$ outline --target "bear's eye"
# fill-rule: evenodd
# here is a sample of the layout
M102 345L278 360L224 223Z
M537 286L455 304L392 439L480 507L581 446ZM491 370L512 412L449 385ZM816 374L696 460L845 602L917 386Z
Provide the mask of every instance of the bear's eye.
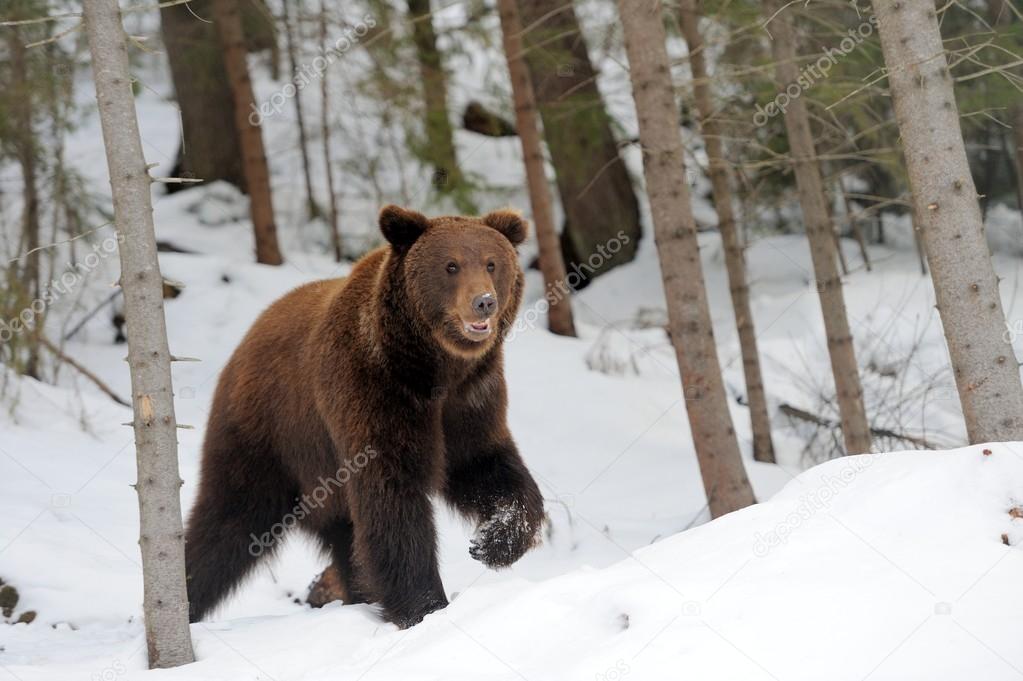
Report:
M496 268L495 264L492 260L491 262L488 262L486 268L488 272L494 272Z
M453 274L458 272L458 264L452 261L447 264L446 269L448 273Z

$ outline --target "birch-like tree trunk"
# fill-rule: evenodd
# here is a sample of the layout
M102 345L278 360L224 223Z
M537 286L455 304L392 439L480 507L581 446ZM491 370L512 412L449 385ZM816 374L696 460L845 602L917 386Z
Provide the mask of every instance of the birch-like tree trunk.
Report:
M722 131L715 114L703 40L698 28L700 13L697 0L680 0L678 14L682 31L688 46L695 101L699 115L701 129L709 162L709 172L719 228L723 244L732 303L739 339L752 426L754 459L758 461L774 463L775 459L770 423L749 296L744 252L734 213L731 175L724 151Z
M717 354L701 264L696 226L684 173L684 152L678 124L679 112L674 96L660 0L618 0L638 120L645 176L668 311L670 333L682 379L687 413L712 518L756 502L742 461L731 418Z
M126 39L117 0L83 0L83 15L90 51L113 200L121 268L120 284L123 289L138 471L137 490L140 513L140 547L143 567L145 624L150 668L179 666L194 661L189 628L184 559L184 541L179 494L182 483L178 470L176 421L174 411L169 352L163 306L163 281L159 267L150 193L150 181L144 157L133 98Z
M1018 362L1006 337L1005 319L998 286L984 232L976 189L969 168L953 86L933 1L891 2L875 0L873 4L878 20L879 32L911 187L915 213L918 219L970 442L1023 440L1023 395Z
M212 0L212 14L224 55L224 61L233 98L235 122L242 154L243 171L250 199L250 214L253 222L257 263L280 265L283 261L278 244L268 169L259 121L253 122L254 113L257 109L247 64L247 53L242 26L238 0Z
M539 249L539 264L550 304L548 317L550 330L558 335L576 336L564 261L554 223L551 195L545 172L543 151L537 121L536 103L528 68L523 56L522 27L515 0L498 0L504 50L509 70L516 115L516 126L522 149L533 216Z
M830 216L810 125L809 115L803 96L792 97L785 114L785 121L792 162L819 295L840 416L843 437L847 455L868 452L871 447L871 436L863 402L863 394L852 337L848 321L841 279L838 271L836 241ZM790 11L780 0L766 0L764 13L772 19L768 25L775 62L776 80L782 89L799 78L795 38Z
M324 71L320 78L321 111L320 122L325 168L325 177L328 192L329 220L330 235L332 248L336 262L342 262L343 255L339 224L339 209L334 180L331 147L329 76L328 72ZM320 0L318 26L321 53L326 54L328 47L327 11L326 0Z

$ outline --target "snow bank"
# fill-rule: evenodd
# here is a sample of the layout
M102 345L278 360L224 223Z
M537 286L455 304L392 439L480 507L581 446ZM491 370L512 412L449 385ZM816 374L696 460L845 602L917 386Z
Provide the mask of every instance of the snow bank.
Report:
M159 672L164 679L481 679L785 679L1017 679L1023 664L1018 632L1023 610L1023 521L1009 514L1023 499L1023 443L1007 443L940 452L905 452L849 457L820 465L795 478L774 499L657 542L604 569L583 568L539 582L511 578L487 585L468 583L448 607L407 632L381 622L371 607L331 605L321 610L192 625L199 662L188 667ZM5 667L17 680L145 677L144 640L140 621L50 629L21 625L0 628ZM90 600L89 607L99 613L110 604Z

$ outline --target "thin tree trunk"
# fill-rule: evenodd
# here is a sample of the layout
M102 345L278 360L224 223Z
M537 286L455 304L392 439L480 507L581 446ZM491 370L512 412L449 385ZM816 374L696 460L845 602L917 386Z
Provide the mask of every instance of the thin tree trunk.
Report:
M1017 198L1019 209L1023 215L1023 105L1015 103L1008 108L1007 113L1013 136L1015 149L1014 160L1010 158L1010 163L1014 162L1013 173L1015 175ZM1012 8L1009 4L1010 0L988 0L988 21L998 31L1011 25L1015 15Z
M923 227L923 222L917 210L915 201L911 213L913 237L922 275L926 276L928 272L926 261L926 257L921 236L921 231Z
M682 31L688 46L695 102L699 113L700 126L708 156L712 193L718 217L718 225L723 244L732 303L739 338L752 427L754 460L773 463L775 458L768 411L750 302L744 253L734 213L731 175L725 156L722 131L715 114L703 40L698 28L700 13L697 0L680 0L678 14Z
M841 236L835 228L835 221L831 218L830 208L828 214L829 215L828 219L831 226L831 233L834 243L834 251L838 259L841 270L843 276L848 275L849 271L847 262L843 251L841 247Z
M1018 207L1023 215L1023 106L1016 106L1012 124L1015 149L1015 155Z
M301 88L296 88L293 99L295 106L307 200L307 214L309 219L314 219L321 216L322 212L315 199L315 195L312 186L310 161L308 150L308 138L301 95ZM290 72L293 77L298 73L299 68L297 50L294 38L294 30L289 8L291 3L286 0L283 4L283 19ZM299 1L298 8L300 19L303 5ZM326 72L320 75L321 82L326 80Z
M802 97L794 97L785 112L785 120L794 171L817 284L842 426L842 432L847 454L867 453L871 447L871 436L863 402L863 395L853 341L848 322L841 280L837 267L835 235L829 213L805 101ZM781 0L768 0L765 4L765 15L773 18L769 24L777 80L780 87L797 81L799 74L796 58L795 35L788 10L782 11Z
M138 473L137 490L140 510L140 545L143 567L145 624L150 668L177 666L195 661L190 638L184 560L184 541L179 494L182 483L178 470L176 420L174 411L169 352L163 306L163 282L158 263L149 178L141 142L131 86L126 35L122 26L117 0L83 0L83 15L90 51L113 200L121 266L120 282L124 293Z
M338 201L335 189L331 148L331 133L329 121L330 102L329 93L329 73L325 70L320 79L321 109L321 130L325 167L325 177L327 185L329 201L329 209L330 235L335 261L340 263L343 258L342 246L339 225L339 212ZM320 0L319 25L319 36L321 53L326 54L328 47L327 14L326 0Z
M970 442L1023 440L1023 396L1018 363L1010 343L1005 338L1005 319L995 274L985 237L974 183L970 173L953 88L933 1L895 3L874 1L880 37L916 211L918 218Z
M733 428L715 344L688 187L684 179L684 152L678 124L679 111L674 98L660 0L618 0L637 114L644 169L668 311L671 337L681 375L690 426L712 518L755 503Z
M612 121L596 83L597 78L571 0L517 0L524 29L526 58L565 217L561 238L566 265L585 282L633 260L642 234L639 205L630 175L621 157L612 128ZM591 258L596 254L606 255L606 244L616 242L621 249L609 257Z
M516 126L522 149L532 210L539 249L539 263L549 301L549 329L559 335L576 336L565 267L554 222L551 196L545 173L543 151L537 121L536 105L527 65L523 57L522 28L515 0L498 0L504 50L509 70L516 115Z
M36 139L32 119L33 99L28 70L28 59L20 30L16 26L6 29L13 95L11 103L15 153L22 175L23 216L22 225L24 245L28 254L20 274L21 293L29 306L40 296L40 253L38 249L40 240L39 201L36 164ZM43 313L35 315L31 328L26 331L29 338L24 374L38 379L39 342L38 335L44 321Z
M407 0L412 26L413 38L419 63L425 107L425 125L426 141L425 158L435 167L435 188L444 193L457 192L463 182L457 161L453 130L448 113L447 79L432 22L431 0Z
M260 124L252 122L250 112L256 110L255 101L246 61L247 54L237 0L212 0L213 17L224 53L224 60L234 104L235 125L239 136L239 144L242 154L243 169L250 199L250 210L254 231L257 263L280 265L283 261L278 244L272 202L272 195Z
M844 180L840 175L837 181L839 190L841 194L850 231L857 242L866 271L872 271L872 265L870 259L865 237L858 219L855 217L848 194L844 186Z

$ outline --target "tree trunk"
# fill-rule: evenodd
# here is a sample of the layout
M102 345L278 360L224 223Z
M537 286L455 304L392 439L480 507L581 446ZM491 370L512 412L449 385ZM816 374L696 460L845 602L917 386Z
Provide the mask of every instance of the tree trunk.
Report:
M41 295L40 272L40 224L36 161L36 156L38 152L32 118L33 106L33 92L28 71L28 59L19 27L6 28L11 75L10 111L14 132L14 150L21 172L23 184L22 191L23 200L22 239L27 255L20 273L20 292L28 307ZM29 338L24 374L38 379L39 340L40 326L44 321L44 311L34 315L32 326L25 331Z
M549 329L557 335L576 336L566 272L554 223L551 195L545 172L543 151L537 121L536 105L527 65L523 57L522 28L515 0L498 0L504 50L509 70L516 115L516 125L522 149L532 210L539 249L539 261L549 304Z
M619 155L617 142L612 131L612 122L596 84L596 76L571 0L517 0L522 22L525 26L526 57L565 216L562 244L568 268L585 282L633 259L642 234L638 201L628 172ZM616 254L606 257L607 243L617 243L621 248Z
M437 46L436 35L433 26L430 0L407 0L412 25L413 39L419 64L425 108L425 148L422 155L435 169L434 185L440 192L457 195L462 183L462 177L457 162L453 130L448 113L447 76L444 70L442 58Z
M874 2L883 52L913 196L935 292L970 442L1023 440L1023 396L1018 363L1005 333L1005 318L982 223L975 186L969 170L953 88L933 2L898 3Z
M222 51L213 25L197 19L196 15L207 19L210 15L210 0L196 0L186 5L178 5L161 8L161 30L181 117L182 139L174 175L208 181L224 180L246 192L246 187L230 89ZM167 184L167 190L171 192L190 187L190 184Z
M307 215L310 220L320 217L322 213L315 199L315 195L312 186L310 163L308 148L308 138L301 95L301 88L296 88L293 99L295 106L303 170L307 199ZM291 77L297 75L299 67L297 50L294 38L294 30L289 9L290 2L282 2L286 44ZM298 10L301 22L302 2L297 2ZM320 76L321 82L326 80L327 75L325 70Z
M1019 210L1023 213L1023 105L1016 103L1008 108L1007 113L1008 121L1012 131L1015 148L1013 173L1016 180L1016 191ZM1011 25L1015 14L1008 0L988 0L988 22L998 31ZM1014 160L1010 159L1010 164Z
M120 283L124 293L138 473L137 489L140 512L140 547L143 566L145 624L150 668L172 667L195 661L189 631L184 559L184 544L179 493L182 482L178 471L176 422L174 410L169 353L163 306L163 282L158 263L149 178L141 142L131 86L126 35L122 27L117 0L83 0L83 15L90 51L114 205L114 218L119 240L121 271Z
M801 97L794 97L785 112L785 120L792 161L819 294L841 421L846 454L867 453L871 447L871 435L863 403L863 396L854 347L847 317L841 279L837 270L836 244L815 149L805 100ZM781 0L768 0L765 4L766 15L773 18L768 26L774 55L776 78L781 87L796 82L799 75L796 54L795 35L788 10L782 11Z
M679 16L681 28L688 46L695 101L700 119L700 126L708 157L713 199L718 217L718 225L722 240L734 314L739 337L752 426L754 460L775 463L775 458L770 423L749 296L743 246L740 239L734 214L732 186L728 162L725 157L722 132L714 110L703 40L698 28L700 14L697 0L681 0L679 4Z
M342 246L339 225L339 210L334 181L332 157L330 146L331 142L331 131L329 121L330 102L329 93L329 72L324 71L320 79L321 109L321 130L325 167L325 177L327 185L329 202L329 220L331 244L336 262L341 262L343 258ZM325 54L328 49L327 11L326 0L320 0L319 13L319 36L321 52Z
M685 177L684 155L666 45L660 1L618 0L637 114L647 188L668 309L670 333L682 379L685 404L712 518L755 503L736 440L717 355L699 252L696 227Z
M871 273L872 267L864 233L855 214L847 192L844 186L844 179L840 174L837 179L837 188L841 195L845 212L845 216L847 221L850 232L857 242L866 271Z
M254 229L257 263L280 265L283 261L278 245L267 162L259 123L251 120L250 112L255 110L255 101L246 61L247 54L238 4L238 0L213 0L213 16L223 50L224 60L233 99L234 118L242 156L243 170L250 197L250 211Z
M1018 208L1023 214L1023 106L1016 106L1012 123L1015 151L1017 191Z

